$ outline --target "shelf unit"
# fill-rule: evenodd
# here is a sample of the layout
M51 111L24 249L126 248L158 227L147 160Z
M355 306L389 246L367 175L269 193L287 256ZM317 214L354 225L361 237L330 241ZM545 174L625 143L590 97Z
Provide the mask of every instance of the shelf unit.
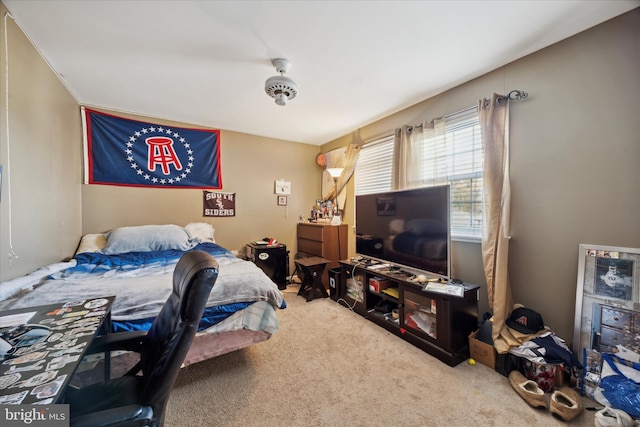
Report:
M358 264L348 261L341 261L341 297L355 312L432 355L450 366L455 366L469 357L468 336L478 328L478 300L479 286L470 284L461 284L464 290L460 296L432 291L423 291L424 285L411 280L409 275L402 273L400 269L373 270L362 264ZM395 308L397 312L397 319L392 315Z

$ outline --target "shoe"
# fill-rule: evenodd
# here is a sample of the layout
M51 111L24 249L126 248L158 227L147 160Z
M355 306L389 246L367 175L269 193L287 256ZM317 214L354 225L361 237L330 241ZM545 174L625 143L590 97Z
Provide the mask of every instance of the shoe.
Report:
M568 387L563 387L552 393L550 401L550 412L557 417L565 421L569 421L574 419L582 413L584 409L583 401L579 393L575 389Z
M510 372L509 377L510 384L516 392L526 403L535 408L546 408L546 404L543 390L534 381L526 379L519 371L515 370Z
M609 407L605 407L605 408L597 412L596 411L594 423L596 427L634 427L634 422L630 415L623 411Z

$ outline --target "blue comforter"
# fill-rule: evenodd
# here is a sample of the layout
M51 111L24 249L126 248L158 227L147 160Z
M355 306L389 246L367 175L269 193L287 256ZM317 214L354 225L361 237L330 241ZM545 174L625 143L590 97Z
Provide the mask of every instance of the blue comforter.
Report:
M82 253L75 256L76 265L51 275L32 291L12 304L10 308L18 308L94 297L115 295L116 299L112 308L112 319L117 330L147 329L172 291L172 277L175 266L184 252L176 249L152 252L136 252L114 255L106 255L99 253ZM214 243L201 243L190 250L200 250L210 253L219 263L219 276L211 292L200 329L208 327L257 301L267 301L275 308L286 308L283 296L276 286L255 264L237 258L226 249Z
M132 252L114 255L107 255L95 252L84 252L73 257L78 262L75 266L50 276L52 279L70 277L80 278L84 275L91 275L95 277L110 275L124 274L131 272L137 276L145 269L155 269L169 266L174 267L184 252L179 250L162 250L164 251L141 252ZM223 259L235 261L236 257L223 247L213 243L200 243L190 250L200 250L211 254L221 264Z

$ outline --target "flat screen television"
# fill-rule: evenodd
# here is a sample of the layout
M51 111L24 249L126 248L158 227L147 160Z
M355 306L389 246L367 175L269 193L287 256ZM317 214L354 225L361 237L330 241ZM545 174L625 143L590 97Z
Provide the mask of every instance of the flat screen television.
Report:
M439 186L361 195L356 196L355 214L356 218L356 251L358 255L399 266L437 274L446 277L450 277L450 185Z

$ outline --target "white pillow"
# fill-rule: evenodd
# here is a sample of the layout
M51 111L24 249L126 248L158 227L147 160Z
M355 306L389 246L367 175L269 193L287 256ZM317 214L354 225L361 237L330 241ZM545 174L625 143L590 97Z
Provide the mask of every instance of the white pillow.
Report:
M76 254L88 252L101 252L105 248L107 243L107 239L105 234L87 234L82 237L78 248Z
M132 252L142 252L166 250L172 249L179 250L188 250L193 246L190 241L190 237L184 228L174 225L143 225L145 226L122 227L114 229L107 233L107 244L102 253L109 255Z
M190 223L185 226L185 230L189 233L193 241L198 243L207 242L215 243L214 233L215 231L211 224L203 222L193 222L195 223Z

